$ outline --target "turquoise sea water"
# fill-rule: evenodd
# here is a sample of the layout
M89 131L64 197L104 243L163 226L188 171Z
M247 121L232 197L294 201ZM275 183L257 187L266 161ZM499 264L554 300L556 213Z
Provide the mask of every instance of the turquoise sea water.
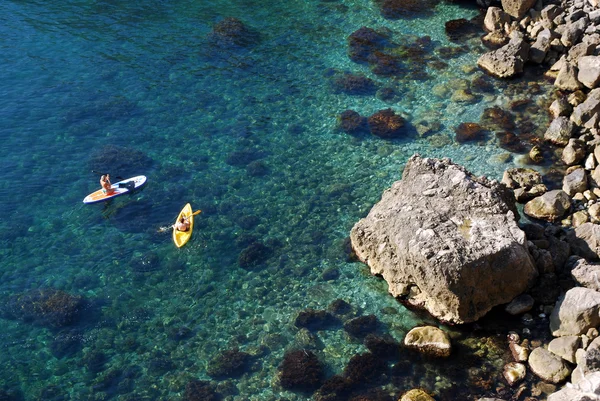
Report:
M416 36L430 35L434 48L462 46L449 40L443 28L447 20L476 17L478 9L454 3L440 3L430 15L394 20L383 19L376 4L369 1L238 1L149 0L136 2L116 0L4 1L0 3L0 303L3 307L0 340L0 399L49 400L185 400L185 386L192 380L209 380L228 400L309 400L312 395L284 390L277 383L278 368L287 349L313 349L332 375L341 373L352 356L367 349L340 329L320 330L311 341L293 324L299 312L307 308L325 309L337 298L350 303L356 315L376 314L381 330L400 341L409 329L430 320L410 312L390 296L382 279L370 276L365 265L350 262L345 247L350 228L378 200L383 190L399 179L405 161L414 153L435 157L449 157L479 174L498 179L506 168L520 163L499 146L493 134L477 142L457 144L453 129L461 122L478 121L485 108L505 104L507 96L501 84L474 103L452 101L451 94L482 73L472 68L482 49L476 37L467 43L469 50L451 58L435 53L448 66L436 70L425 64L413 68L428 72L427 79L380 77L348 58L347 37L362 26L385 30L397 44ZM487 350L482 355L492 361L472 366L457 358L439 371L436 364L404 353L402 378L381 386L392 395L421 386L443 401L459 391L472 395L494 392L503 356ZM338 130L336 116L350 108L365 116L390 107L413 123L424 120L441 124L434 136L407 135L404 139L387 140L367 135L351 136ZM84 298L86 306L73 324L57 327L19 313L19 298L40 291L59 291ZM99 205L83 205L82 198L98 188L99 168L118 176L147 175L148 183L142 191ZM361 97L333 90L332 80L342 72L361 73L398 92L394 100L382 101L373 93ZM226 17L237 17L259 35L256 43L246 47L223 47L210 41L212 27ZM242 376L214 380L206 373L210 360L224 351L236 348L253 356ZM201 210L191 242L179 250L159 228L170 225L186 202ZM248 248L262 250L258 263L245 266L239 259ZM478 348L466 334L446 327L461 342L460 352Z

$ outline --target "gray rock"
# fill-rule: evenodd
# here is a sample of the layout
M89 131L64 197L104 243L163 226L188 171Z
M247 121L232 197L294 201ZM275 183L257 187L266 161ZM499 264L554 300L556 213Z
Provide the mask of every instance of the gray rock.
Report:
M452 349L450 339L445 331L433 326L424 326L411 329L406 335L404 341L405 346L409 348L414 349L428 356L441 357L449 357Z
M585 259L581 258L576 261L571 270L571 276L580 286L594 290L600 291L600 264L596 264L588 262Z
M599 258L600 244L600 225L590 223L585 223L575 229L568 232L567 238L572 254L578 255L588 260L595 260Z
M543 195L533 199L525 204L524 213L529 216L534 218L553 222L561 219L570 208L571 204L571 199L563 190L553 190L548 192Z
M557 338L553 339L548 345L548 350L553 353L565 360L571 363L576 364L575 355L577 350L581 345L581 338L578 336L564 336Z
M600 293L586 288L578 287L574 287L560 297L550 317L550 329L554 337L584 334L587 330L600 324Z
M523 72L523 68L525 63L528 59L530 45L521 38L515 36L504 46L499 49L481 55L478 60L478 65L490 74L500 78L507 78L512 77Z
M569 142L569 140L572 136L574 132L575 128L574 124L567 118L563 116L559 116L552 121L549 127L546 131L544 135L544 139L549 141L556 145L561 146L566 146Z
M502 7L505 12L516 19L520 19L526 14L529 9L535 5L536 0L501 0Z
M563 178L563 183L562 190L570 196L574 196L577 192L583 192L588 189L588 184L586 171L582 168L578 168L567 175Z
M546 382L557 384L566 380L572 371L567 364L560 357L541 347L538 347L531 352L528 362L532 372Z
M571 47L577 43L583 34L587 26L587 18L584 17L574 22L567 23L561 37L561 43L567 48Z
M535 42L531 46L529 52L529 60L534 63L539 64L543 63L545 59L547 54L551 47L551 40L545 35L538 35Z
M591 89L596 88L600 82L600 56L584 56L579 59L578 64L578 71L577 80L587 87Z
M501 8L492 6L487 9L486 15L484 21L484 28L490 32L503 29L504 25L505 24L510 22L510 16L504 12Z
M592 372L587 374L576 384L575 383L565 386L560 390L550 395L547 399L549 401L597 401L600 393L600 372ZM575 374L574 370L573 374Z
M570 120L574 122L577 125L581 126L590 119L594 115L600 113L600 88L595 88L590 91L585 101L575 107L571 115Z
M413 156L406 165L401 181L394 182L365 218L356 223L350 234L352 245L358 258L369 266L373 274L381 275L388 283L388 289L393 296L405 295L407 286L419 289L407 301L425 308L433 315L441 320L456 323L472 322L485 314L494 306L507 303L526 290L537 274L527 247L525 235L515 222L514 200L509 190L502 184L474 176L465 169L446 159L429 159Z
M560 116L565 116L569 115L572 111L572 106L568 102L567 97L561 97L555 100L554 100L552 104L550 105L549 110L554 119Z
M566 146L563 150L561 157L562 161L568 166L571 166L580 163L585 157L587 155L586 150L586 146L585 142L579 139L575 138L571 138Z
M576 91L582 87L581 83L578 81L577 77L578 71L577 67L568 62L565 62L559 71L554 84L557 88L566 91Z
M587 56L593 53L595 49L595 45L591 43L586 42L582 42L570 48L568 52L568 59L573 63L578 63L581 57Z

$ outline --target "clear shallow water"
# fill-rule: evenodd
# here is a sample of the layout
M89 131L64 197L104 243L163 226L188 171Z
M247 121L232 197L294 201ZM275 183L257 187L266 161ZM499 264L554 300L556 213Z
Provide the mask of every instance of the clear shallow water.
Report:
M0 295L3 301L29 290L51 288L82 296L91 304L78 326L56 330L26 321L2 318L0 388L28 399L178 399L191 379L207 380L206 363L218 352L235 347L258 355L252 369L233 381L243 399L310 399L307 395L283 391L274 380L285 349L303 346L293 320L305 308L325 309L335 299L345 299L360 314L376 314L384 331L401 340L407 330L424 321L390 297L382 280L370 276L363 265L348 262L343 244L352 226L400 175L405 161L414 153L435 157L449 157L479 174L499 179L504 169L518 162L507 158L492 136L478 143L456 144L453 130L460 122L478 121L484 108L504 102L500 90L472 105L453 102L440 86L456 87L477 73L462 66L474 66L480 47L449 60L445 70L428 69L430 80L380 78L347 57L347 37L360 27L387 28L399 44L409 35L429 35L436 47L453 46L444 33L444 21L477 15L477 11L454 4L440 4L432 17L386 21L372 2L308 2L146 1L67 1L4 1L0 6L0 239ZM366 116L389 106L414 122L424 119L443 124L435 140L413 136L391 142L369 136L353 137L338 131L335 117L349 107ZM149 180L144 190L106 205L84 206L80 200L98 187L98 176L90 171L107 160L98 157L125 148L108 166L113 177L146 174ZM337 71L361 73L398 90L399 96L390 104L371 96L351 96L332 90L331 77ZM215 22L233 15L261 34L259 43L246 49L215 49L207 39ZM329 374L340 373L352 355L367 350L359 341L350 341L341 329L318 332L322 345L316 352L327 365ZM170 224L186 201L201 210L192 241L179 251L159 228ZM402 384L388 390L397 393L418 385L442 395L453 383L425 361ZM239 253L252 242L264 243L272 250L267 261L247 270L238 265ZM61 335L78 338L72 355L57 358L52 347ZM192 330L190 338L174 342L169 333L184 326ZM323 271L336 268L341 275L336 280L324 280ZM101 353L105 359L98 370L91 361ZM166 368L156 369L156 359L171 361Z

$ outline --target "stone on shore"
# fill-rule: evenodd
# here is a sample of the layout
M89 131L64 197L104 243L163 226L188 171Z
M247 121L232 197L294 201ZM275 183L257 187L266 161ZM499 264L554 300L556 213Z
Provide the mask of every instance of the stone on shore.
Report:
M581 344L581 338L578 336L564 336L562 337L556 338L551 341L548 346L548 350L553 353L565 360L571 363L576 364L575 352L580 348Z
M484 21L484 28L491 32L503 29L504 25L505 24L510 22L510 16L506 13L501 8L492 6L488 7Z
M576 260L571 269L571 276L580 286L591 289L596 291L600 291L600 264L595 264L588 262L582 258Z
M541 196L535 198L525 204L524 213L530 217L551 222L561 219L570 208L571 204L571 200L567 193L562 190L552 190Z
M566 380L571 373L571 370L565 361L563 361L560 357L541 347L538 347L532 351L529 357L529 365L533 373L546 382L557 384Z
M558 89L566 91L576 91L582 87L581 83L577 80L578 68L574 66L569 63L564 63L559 71L554 84Z
M586 99L580 104L575 107L570 117L570 120L579 126L583 125L594 116L600 112L600 87L595 89L591 90Z
M373 274L381 275L388 283L388 290L394 296L406 296L409 303L423 307L440 320L455 323L473 322L485 314L494 306L507 303L525 291L537 276L537 271L528 250L525 234L516 224L514 202L509 190L503 184L475 176L447 159L430 159L413 156L406 165L401 181L397 181L383 195L367 216L354 225L350 235L353 248L358 258L369 266Z
M507 78L515 76L523 72L524 65L528 60L530 45L520 37L514 36L507 44L499 49L486 53L479 57L478 64L482 69L491 75L501 78Z
M593 372L585 375L582 382L586 383L576 386L565 386L560 390L550 395L547 399L549 401L587 401L595 399L589 397L590 393L596 395L600 393L600 372ZM597 396L595 396L596 400Z
M563 179L563 183L562 190L570 196L573 196L577 193L582 193L588 189L587 175L585 170L582 168L578 168L566 175Z
M561 146L566 146L573 135L575 127L573 123L568 118L563 116L559 116L553 120L544 135L544 139L551 142L556 145Z
M567 166L571 166L580 163L586 156L586 146L585 142L577 138L571 138L566 146L563 150L562 154L561 159Z
M535 5L536 0L501 0L502 7L505 12L514 18L519 19L525 15L529 9Z
M588 329L600 326L600 293L593 290L581 287L574 287L567 291L564 295L560 297L550 317L550 329L553 336L557 337L584 334Z
M578 67L579 71L577 77L579 81L588 88L592 89L597 87L598 83L600 83L600 56L585 56L578 59Z
M434 357L440 357L444 358L450 356L452 348L450 340L446 332L436 327L431 326L415 327L407 333L404 340L405 347L418 351L423 354Z
M599 258L600 246L600 225L589 222L583 224L568 232L567 240L571 248L572 254L578 255L588 260L595 260Z

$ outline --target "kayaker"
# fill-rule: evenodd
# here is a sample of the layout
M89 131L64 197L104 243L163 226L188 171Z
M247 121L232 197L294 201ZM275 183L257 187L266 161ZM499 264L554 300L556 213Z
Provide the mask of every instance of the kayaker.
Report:
M189 218L187 217L182 216L179 220L175 225L175 229L183 232L188 231L190 227Z
M110 181L110 174L106 174L101 176L100 180L100 184L104 193L107 194L114 192L114 190Z

